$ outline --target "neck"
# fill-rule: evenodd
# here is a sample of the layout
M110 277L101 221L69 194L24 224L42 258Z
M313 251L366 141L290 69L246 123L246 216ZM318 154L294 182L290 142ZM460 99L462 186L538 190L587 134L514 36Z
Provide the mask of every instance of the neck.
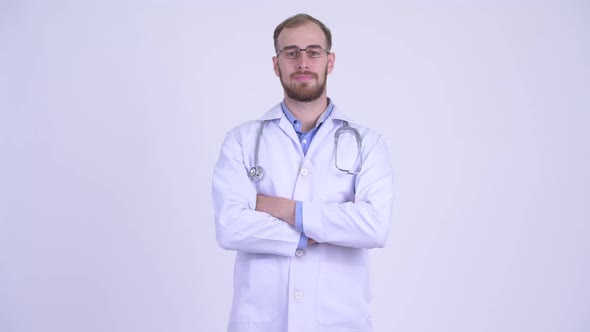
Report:
M288 108L291 112L302 124L301 130L307 131L313 128L319 117L325 110L328 104L328 99L325 93L320 97L313 101L307 102L303 102L297 101L285 96L285 103Z

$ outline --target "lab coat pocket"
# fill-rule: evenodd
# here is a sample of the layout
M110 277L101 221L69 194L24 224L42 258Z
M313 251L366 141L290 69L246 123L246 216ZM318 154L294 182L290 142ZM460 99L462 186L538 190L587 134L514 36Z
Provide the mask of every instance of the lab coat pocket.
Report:
M278 315L279 277L278 261L274 255L262 254L247 254L236 259L234 275L234 296L230 318L230 324L261 323L270 322L276 319Z
M338 262L333 262L321 261L319 266L318 281L317 316L318 323L325 325L361 329L365 327L368 322L369 316L368 309L370 296L368 291L367 276L364 268L357 265Z

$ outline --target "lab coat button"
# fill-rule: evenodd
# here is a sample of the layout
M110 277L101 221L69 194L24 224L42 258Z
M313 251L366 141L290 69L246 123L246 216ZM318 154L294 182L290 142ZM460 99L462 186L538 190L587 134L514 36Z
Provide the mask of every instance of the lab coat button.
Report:
M302 298L303 296L303 292L299 291L295 291L294 295L295 299L299 299L298 300Z
M299 257L303 256L304 254L304 250L300 249L297 249L295 253L296 256Z
M302 168L300 172L300 173L302 176L306 176L308 173L308 169L304 168Z

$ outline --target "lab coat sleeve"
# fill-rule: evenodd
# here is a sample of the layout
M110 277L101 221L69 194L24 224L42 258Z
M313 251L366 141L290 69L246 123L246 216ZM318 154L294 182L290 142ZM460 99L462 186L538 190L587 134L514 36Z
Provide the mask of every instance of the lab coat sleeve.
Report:
M301 234L288 224L263 212L256 211L256 188L247 175L247 166L244 161L241 144L230 131L226 137L221 149L220 155L215 167L212 184L212 189L216 228L216 238L219 245L224 249L255 253L259 253L292 256L297 248Z
M356 176L354 201L342 202L304 201L302 210L305 234L320 243L329 243L346 247L363 248L370 248L383 247L386 242L392 215L393 201L393 174L387 146L383 137L379 136L372 149L365 154L361 172Z

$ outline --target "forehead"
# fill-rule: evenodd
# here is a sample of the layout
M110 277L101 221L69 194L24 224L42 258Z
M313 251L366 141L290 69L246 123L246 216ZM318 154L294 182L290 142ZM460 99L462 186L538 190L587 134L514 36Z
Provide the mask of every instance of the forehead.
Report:
M288 46L295 45L303 48L309 45L317 45L326 46L326 39L324 34L320 27L313 23L310 22L300 26L293 28L286 28L282 30L278 37L278 45L279 49Z

